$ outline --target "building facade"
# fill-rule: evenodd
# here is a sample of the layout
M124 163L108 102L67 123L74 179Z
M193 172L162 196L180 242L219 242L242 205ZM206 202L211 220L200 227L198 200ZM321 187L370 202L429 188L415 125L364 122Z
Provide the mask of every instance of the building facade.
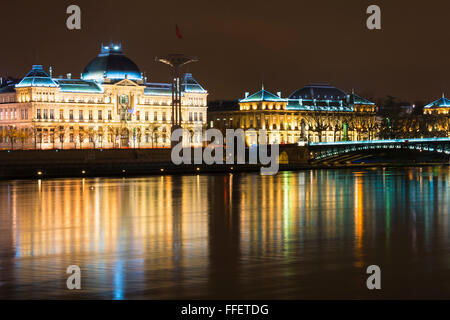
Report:
M434 136L445 137L450 137L450 100L443 95L440 99L436 100L425 106L423 112L425 116L425 123L421 126L423 131L427 131Z
M273 94L263 88L252 95L246 94L245 98L241 99L235 107L208 109L208 126L220 129L224 131L228 128L241 128L251 135L252 130L257 131L261 129L266 130L269 143L297 143L301 141L322 142L375 139L377 135L376 107L374 103L353 93L349 94L329 85L308 85L291 94L288 98L282 98L281 93Z
M47 72L41 65L34 65L29 73L17 83L4 83L0 89L0 148L36 148L40 149L87 148L109 148L170 147L172 89L169 83L149 83L135 63L124 55L120 44L111 44L107 46L102 45L100 54L87 65L79 79L73 79L69 73L66 77L53 77L51 69ZM207 116L207 91L189 74L184 74L181 80L182 98L182 126L191 132L201 130L206 126ZM198 143L192 140L192 144Z
M450 100L448 99L443 95L442 98L432 102L424 107L424 114L448 115L450 115Z

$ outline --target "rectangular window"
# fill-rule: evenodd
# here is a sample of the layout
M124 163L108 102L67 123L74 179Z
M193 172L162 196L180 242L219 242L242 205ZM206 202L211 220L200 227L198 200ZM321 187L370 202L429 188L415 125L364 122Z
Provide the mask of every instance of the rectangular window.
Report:
M37 109L37 111L36 118L40 120L41 118L41 109Z
M149 119L149 112L145 112L145 121L148 121Z
M0 120L3 120L3 109L0 109Z
M202 123L203 119L203 113L199 113L199 119Z
M189 122L192 122L193 118L192 116L192 112L189 112Z
M154 112L154 121L157 121L158 119L158 117L157 112Z
M79 120L83 120L83 110L79 110Z
M43 111L43 119L48 119L48 111L49 110L45 109Z
M136 120L139 121L140 121L140 111L136 111Z
M60 109L59 114L60 114L59 117L62 121L64 118L64 113L63 109Z
M69 118L70 120L74 120L73 110L69 110Z
M162 115L162 121L166 121L166 112L163 112Z
M108 110L108 120L112 120L112 111L110 110Z
M17 120L17 110L18 109L14 108L14 120Z
M72 144L74 141L74 135L72 132L69 136L69 140Z
M93 120L93 111L91 110L89 110L88 114L90 122L91 121Z
M54 110L52 109L50 109L50 119L52 119L53 121L54 117Z
M194 121L198 121L198 115L196 111L194 114Z
M103 116L102 118L102 110L98 110L98 120L102 120Z

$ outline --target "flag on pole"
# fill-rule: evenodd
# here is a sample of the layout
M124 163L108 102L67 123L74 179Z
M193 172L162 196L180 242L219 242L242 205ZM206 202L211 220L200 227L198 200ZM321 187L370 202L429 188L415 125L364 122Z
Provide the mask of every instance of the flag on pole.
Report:
M176 35L178 39L182 39L182 36L180 31L178 25L176 25Z

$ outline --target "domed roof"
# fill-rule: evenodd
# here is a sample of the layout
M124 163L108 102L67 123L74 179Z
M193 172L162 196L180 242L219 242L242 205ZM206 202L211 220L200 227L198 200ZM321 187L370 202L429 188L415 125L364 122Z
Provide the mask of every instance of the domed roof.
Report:
M121 44L111 44L107 46L102 46L101 53L86 66L81 77L84 80L90 80L103 81L105 78L115 80L129 79L132 80L142 80L142 75L137 65L131 60L123 54Z
M339 89L334 87L327 84L311 84L297 90L290 95L289 99L316 99L320 100L329 99L346 99L347 93Z

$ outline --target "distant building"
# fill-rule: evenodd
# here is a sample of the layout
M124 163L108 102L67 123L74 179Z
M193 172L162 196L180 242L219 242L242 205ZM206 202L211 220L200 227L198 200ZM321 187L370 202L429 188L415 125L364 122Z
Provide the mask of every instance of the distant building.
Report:
M281 93L273 94L263 88L250 96L247 92L245 97L238 102L239 108L233 107L220 109L208 108L208 125L223 130L230 128L241 128L249 131L263 129L267 131L269 143L296 143L300 141L323 141L362 140L375 138L377 123L375 114L376 108L374 103L353 93L349 94L330 85L311 84L294 92L287 98L282 98Z
M432 102L424 107L424 114L430 114L449 115L450 113L450 100L448 99L443 95L442 98Z
M120 44L111 44L107 46L102 45L100 54L87 65L79 79L73 79L70 73L65 77L54 77L50 67L48 72L40 65L34 65L29 73L19 82L2 82L0 89L0 148L8 148L12 146L28 148L62 148L165 147L170 146L171 119L171 83L149 83L135 63L124 55ZM182 75L181 83L182 95L182 126L192 132L204 128L207 120L207 92L189 73Z

